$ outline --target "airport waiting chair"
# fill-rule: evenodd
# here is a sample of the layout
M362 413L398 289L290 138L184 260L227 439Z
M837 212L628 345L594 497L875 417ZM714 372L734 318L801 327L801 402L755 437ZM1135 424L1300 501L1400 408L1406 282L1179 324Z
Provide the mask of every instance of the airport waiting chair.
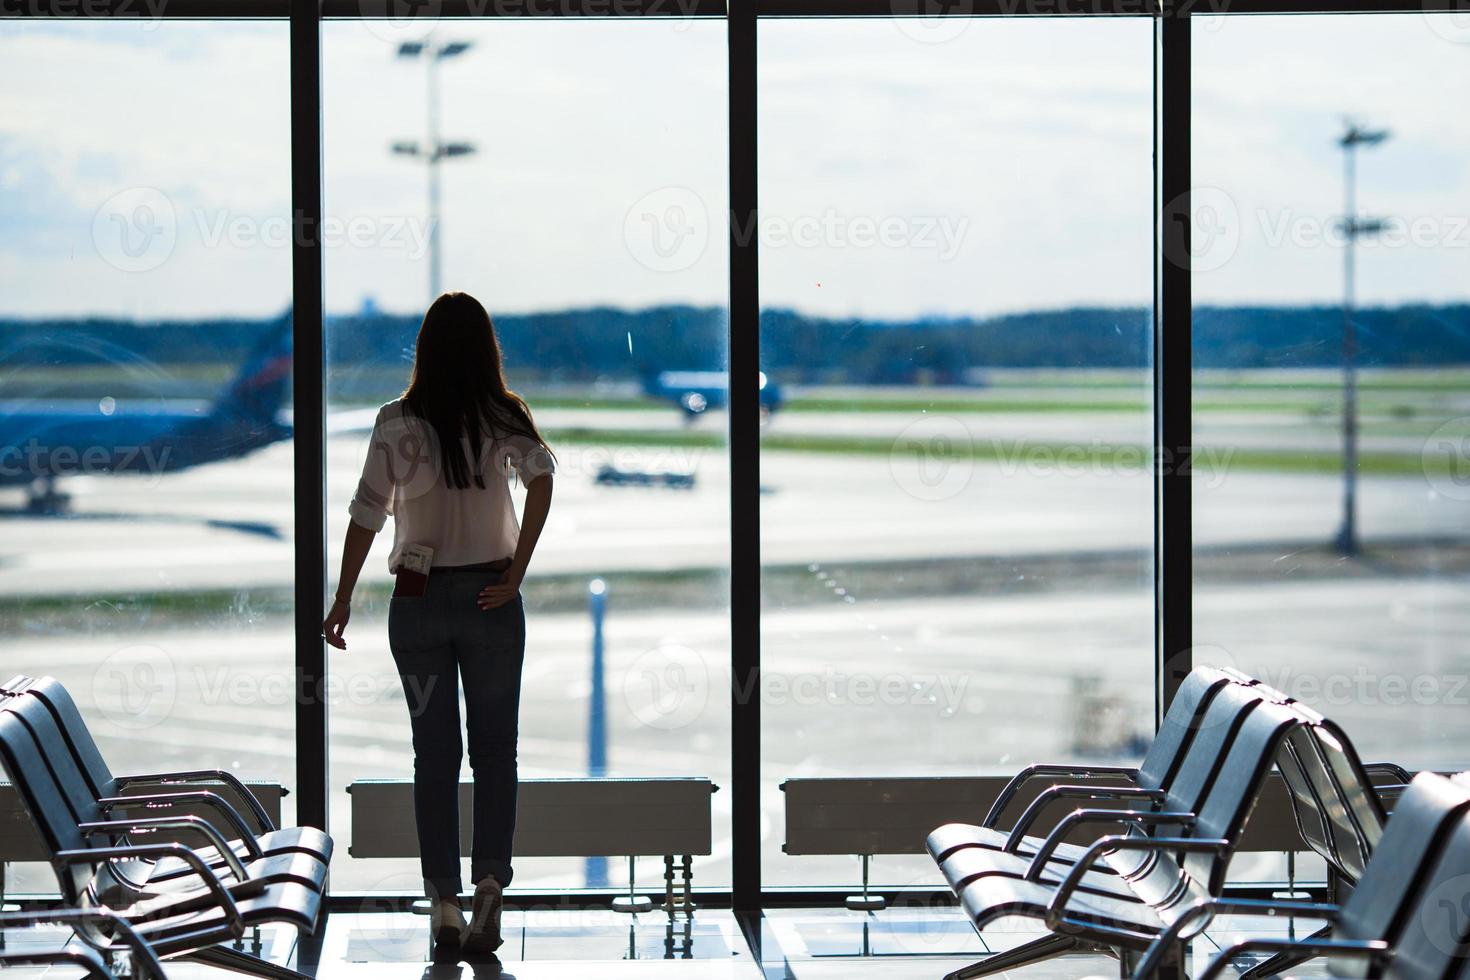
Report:
M1340 883L1355 886L1364 876L1383 837L1388 816L1378 790L1347 735L1335 723L1303 705L1293 705L1309 724L1291 733L1277 764L1291 795L1294 818L1305 843L1326 862L1329 876L1329 897L1333 902L1341 892ZM1304 948L1279 952L1241 974L1241 980L1255 980L1276 975L1316 957ZM1332 935L1330 923L1307 938L1318 939Z
M163 968L153 951L130 924L108 909L92 908L0 913L0 932L48 925L63 925L71 932L71 937L58 946L0 946L0 966L44 966L65 965L80 969L86 976L99 980L119 980L110 960L118 946L126 950L130 958L128 976L134 980L167 980ZM99 925L106 932L105 937L98 929Z
M303 980L305 975L223 944L240 939L252 926L281 923L314 932L323 903L322 890L289 878L255 874L217 840L230 871L216 874L194 851L180 843L137 843L134 839L155 830L191 829L216 838L218 833L196 817L108 821L59 745L43 745L18 713L13 697L0 709L0 762L19 792L47 851L66 906L75 909L106 907L127 923L160 959L182 957L241 972L287 980ZM194 875L167 888L138 887L152 865L168 857L186 863ZM111 950L105 929L100 928L98 947ZM47 755L61 762L53 769Z
M1088 851L1088 845L1065 843L1055 827L1046 840L1025 836L1046 796L1045 792L1019 820L1000 849L985 847L944 847L955 839L953 834L945 835L942 827L929 836L928 848L952 888L959 890L983 875L1007 875L1056 885ZM1226 684L1211 698L1167 791L1147 811L1179 815L1199 812L1249 712L1264 701L1259 691L1242 685ZM1151 852L1131 853L1095 868L1080 884L1084 890L1131 900L1136 896L1127 883L1113 880L1117 874L1135 874L1155 858ZM1142 821L1128 824L1130 833L1146 835L1155 828ZM1079 827L1084 819L1073 813L1061 822L1069 830ZM1075 811L1082 814L1121 812L1097 809ZM1118 823L1104 818L1103 825Z
M1221 892L1227 867L1284 735L1303 721L1289 708L1257 699L1249 708L1227 753L1212 764L1218 772L1198 812L1078 810L1058 826L1022 878L1010 873L1015 855L971 849L968 853L976 862L997 861L1005 866L1001 873L982 873L952 887L978 933L1001 918L1020 917L1044 921L1051 934L951 973L946 980L966 980L1010 970L1070 952L1095 951L1117 956L1126 966L1194 905ZM1086 849L1083 858L1065 870L1047 865L1050 848L1065 834L1084 823L1116 823L1128 832L1102 837ZM1110 877L1093 870L1100 860L1120 873ZM1118 884L1132 893L1126 898L1101 892ZM1130 859L1140 852L1152 859L1135 870ZM1180 939L1192 938L1199 928L1180 929ZM1044 881L1048 874L1059 874L1060 885ZM1155 833L1138 833L1141 826L1155 827ZM948 879L956 868L944 867ZM1178 973L1177 959L1168 966Z
M1151 980L1163 965L1172 961L1179 942L1219 915L1296 916L1329 921L1332 938L1315 935L1300 941L1278 936L1246 938L1232 943L1213 958L1197 980L1214 980L1242 955L1261 952L1297 954L1297 962L1326 955L1332 976L1383 978L1387 980L1454 980L1466 976L1470 921L1464 912L1470 905L1470 786L1425 772L1412 781L1356 887L1341 906L1335 904L1216 898L1204 899L1178 917L1139 961L1134 980Z
M1033 854L1043 839L1024 835L1042 809L1058 800L1138 799L1158 805L1165 801L1186 752L1199 731L1206 712L1214 697L1230 683L1226 674L1213 668L1200 666L1187 675L1169 709L1146 756L1137 768L1072 764L1037 764L1025 768L1007 783L980 824L949 823L930 833L927 844L930 855L940 862L961 848L1008 849L1024 855ZM1117 779L1114 785L1053 785L1043 792L1020 817L1016 825L1023 828L1018 835L999 826L1002 818L1023 786L1039 778L1070 779L1098 777ZM1077 860L1085 850L1070 844L1057 848L1057 860Z
M145 805L154 812L185 804L203 805L219 813L235 836L227 842L238 858L256 858L298 852L310 855L329 865L333 851L333 840L323 831L313 827L277 828L253 794L234 774L220 768L117 776L112 773L69 692L55 678L45 677L26 680L16 688L8 681L6 690L14 695L28 695L39 700L52 714L89 788L97 800L134 806ZM249 825L242 814L218 793L201 789L176 790L179 786L196 786L202 783L224 784L244 803L254 823ZM164 862L159 875L188 873L179 862ZM218 865L224 858L208 849L198 851L212 865ZM143 793L137 787L157 784L161 792Z
M96 799L51 712L39 699L26 694L0 702L0 711L18 717L29 732L68 809L79 825L116 827L112 842L124 845L131 833L144 834L168 829L201 839L207 853L192 849L217 874L227 874L234 879L231 890L252 890L261 882L294 881L320 892L324 886L327 864L314 855L295 850L266 855L242 825L247 854L238 854L211 823L194 816L156 816L152 806L145 807L146 816L114 815L113 811L147 804L149 797L126 796ZM136 865L131 869L144 875L132 881L140 889L165 889L185 884L194 874L187 864L173 860Z

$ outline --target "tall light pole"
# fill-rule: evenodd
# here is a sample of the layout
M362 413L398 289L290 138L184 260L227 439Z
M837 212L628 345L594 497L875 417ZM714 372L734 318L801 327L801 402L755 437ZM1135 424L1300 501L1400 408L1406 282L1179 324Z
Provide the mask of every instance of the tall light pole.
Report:
M440 110L438 65L443 60L461 55L471 47L471 42L454 41L437 44L429 40L402 42L397 52L400 58L424 58L427 65L427 139L422 145L416 141L396 141L391 148L394 154L413 157L426 161L428 168L429 297L430 303L441 294L440 211L440 187L439 164L445 158L471 155L477 151L473 144L461 142L442 143L440 135Z
M1355 244L1359 238L1380 233L1386 225L1382 219L1358 218L1356 204L1356 152L1358 147L1379 145L1389 137L1388 130L1370 130L1350 121L1338 142L1344 153L1344 214L1342 225L1344 236L1344 291L1342 332L1343 393L1342 418L1344 482L1342 523L1334 543L1342 555L1356 555L1359 551L1356 516L1358 437L1356 361L1357 345L1354 321L1355 289Z

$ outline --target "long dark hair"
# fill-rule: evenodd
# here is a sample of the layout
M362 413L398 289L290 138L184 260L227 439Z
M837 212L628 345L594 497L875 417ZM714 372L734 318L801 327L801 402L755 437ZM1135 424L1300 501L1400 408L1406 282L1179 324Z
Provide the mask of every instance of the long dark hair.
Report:
M501 350L491 318L483 305L467 293L455 291L441 295L429 306L419 330L411 379L401 398L412 414L430 423L439 444L446 486L456 489L485 486L481 460L482 448L488 440L514 435L528 436L550 452L536 426L526 402L507 386L503 372ZM474 460L466 460L462 439L468 438Z

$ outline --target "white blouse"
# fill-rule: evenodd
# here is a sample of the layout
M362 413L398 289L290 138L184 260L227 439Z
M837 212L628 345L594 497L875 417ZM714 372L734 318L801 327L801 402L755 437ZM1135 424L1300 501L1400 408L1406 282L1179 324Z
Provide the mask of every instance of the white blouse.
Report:
M451 489L445 482L437 440L432 425L406 411L401 399L384 404L378 412L358 488L348 508L353 521L370 530L381 531L390 513L394 518L394 544L389 556L389 569L396 570L404 547L413 543L433 548L433 566L477 564L514 556L520 529L508 481L515 474L525 483L555 470L553 456L533 438L519 434L495 435L485 440L479 459L485 485ZM468 438L462 440L468 466L475 466Z

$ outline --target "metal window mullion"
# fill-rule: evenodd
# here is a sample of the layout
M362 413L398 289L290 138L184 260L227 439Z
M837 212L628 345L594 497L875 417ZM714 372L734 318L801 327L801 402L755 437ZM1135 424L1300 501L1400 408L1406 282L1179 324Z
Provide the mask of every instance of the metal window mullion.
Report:
M323 689L326 670L325 645L321 636L321 616L326 587L324 444L325 440L323 256L319 231L323 212L321 105L321 41L319 0L290 0L290 92L292 204L292 266L295 567L296 767L297 823L327 829L328 808L327 757L327 710Z
M1156 711L1159 722L1192 665L1192 514L1190 460L1192 433L1192 299L1189 257L1191 206L1191 80L1190 21L1186 9L1169 0L1155 24L1155 236L1154 384L1156 691Z
M757 139L756 15L752 0L731 0L727 23L728 67L729 292L728 359L729 380L730 524L732 845L732 905L737 912L758 913L761 900L761 814L760 619L759 374L760 368L758 258L755 223L757 212Z

